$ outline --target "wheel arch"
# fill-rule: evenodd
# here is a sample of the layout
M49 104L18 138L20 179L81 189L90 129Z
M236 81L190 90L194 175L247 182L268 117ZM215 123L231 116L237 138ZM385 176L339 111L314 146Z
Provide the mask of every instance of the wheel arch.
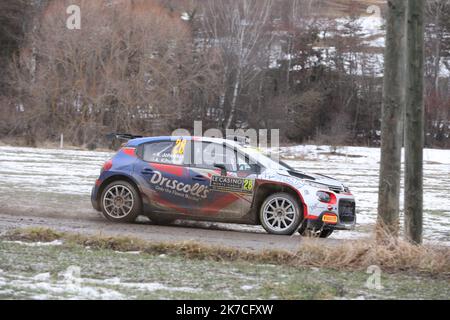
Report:
M259 224L261 223L259 216L259 212L264 201L271 195L277 193L286 193L292 195L297 201L302 210L303 216L303 220L308 214L307 207L300 192L288 184L278 182L268 181L259 181L257 185L254 201L253 207L255 210L256 219Z
M125 181L131 184L136 190L140 196L141 206L142 204L142 194L138 184L137 183L133 178L127 175L123 174L114 174L103 181L98 190L97 195L96 202L100 205L101 196L104 190L107 186L113 182L118 181Z

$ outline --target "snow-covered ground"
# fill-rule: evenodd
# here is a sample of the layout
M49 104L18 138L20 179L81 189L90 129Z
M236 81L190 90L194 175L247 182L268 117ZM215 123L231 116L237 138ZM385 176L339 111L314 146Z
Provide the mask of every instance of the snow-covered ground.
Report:
M380 149L376 148L352 147L341 147L335 150L336 155L331 154L332 148L328 146L295 146L293 147L283 148L281 154L286 159L290 159L288 163L300 170L330 175L346 183L354 194L357 200L357 209L359 230L366 231L362 226L375 223L377 209ZM450 186L450 150L439 150L425 149L424 154L424 239L450 242L450 197L448 197L448 190ZM347 237L346 232L339 232L335 237ZM400 204L403 208L403 198Z
M27 191L33 192L38 191L40 192L45 191L54 193L84 195L89 193L98 174L103 163L113 155L112 153L49 149L22 148L10 147L0 147L0 174L2 178L0 182L0 191L8 193L12 191L22 192Z
M317 34L323 43L321 46L315 46L312 48L320 53L322 60L320 64L333 69L337 69L332 56L336 54L336 47L332 44L334 39L337 35L351 37L359 42L364 48L360 50L341 53L344 58L344 67L346 72L353 75L382 77L384 72L384 49L386 40L385 35L385 19L381 16L379 6L369 6L367 12L368 16L364 14L358 17L344 17L333 19L326 18L320 19L312 18L309 24L318 24L320 32ZM281 60L291 60L295 55L284 54L281 45L274 44L272 48L270 68L281 68ZM450 71L448 67L448 57L442 57L440 62L439 77L444 78L450 78ZM311 67L317 64L318 60L316 56L311 56L308 60L306 66ZM294 71L302 70L302 66L293 64L291 68Z
M159 292L176 292L193 293L199 290L198 289L187 287L170 287L161 283L156 282L136 283L123 281L117 277L106 279L102 279L86 278L81 276L81 269L77 266L69 266L66 270L53 276L50 272L40 273L33 276L27 276L20 274L16 274L0 270L0 296L20 297L25 295L34 300L63 299L74 299L117 300L132 299L136 297L126 295L113 288L133 290L136 293L142 292L146 293L158 291Z
M181 256L119 253L109 250L83 248L66 243L62 246L39 246L31 247L23 244L0 241L0 299L96 299L132 299L136 300L159 299L163 300L208 299L239 299L243 300L262 299L292 299L296 300L335 299L444 299L449 297L450 287L448 282L439 277L429 277L417 275L383 273L381 290L374 290L367 286L368 274L363 270L335 270L312 267L297 267L264 263L214 261L210 259L187 259Z
M51 208L64 208L77 214L90 209L90 192L102 164L111 157L113 153L68 150L0 147L0 207L25 207L33 210ZM357 198L358 228L351 232L344 231L335 233L334 238L364 237L369 235L376 218L379 160L379 148L343 147L337 149L335 155L330 154L330 146L296 146L282 148L281 154L293 166L302 171L326 174L341 180L349 186ZM448 192L450 185L450 150L424 150L425 163L424 186L425 191L424 204L425 209L424 220L424 235L426 240L446 242L450 245L450 199ZM246 226L232 226L232 228L244 228L250 231L255 228Z

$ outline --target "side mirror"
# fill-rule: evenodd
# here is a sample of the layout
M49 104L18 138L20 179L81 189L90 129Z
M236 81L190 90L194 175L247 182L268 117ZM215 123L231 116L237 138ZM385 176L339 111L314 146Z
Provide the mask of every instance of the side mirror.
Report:
M214 164L214 167L220 169L221 171L221 175L223 176L227 176L227 170L224 164Z
M243 164L239 165L238 171L243 172L260 175L259 174L261 173L261 166L257 164Z

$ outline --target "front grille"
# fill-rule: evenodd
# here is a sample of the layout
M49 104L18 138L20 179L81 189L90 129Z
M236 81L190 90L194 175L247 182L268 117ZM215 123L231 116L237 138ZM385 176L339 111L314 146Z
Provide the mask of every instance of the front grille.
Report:
M344 223L351 223L355 221L355 202L351 200L340 200L339 203L339 213L340 221Z

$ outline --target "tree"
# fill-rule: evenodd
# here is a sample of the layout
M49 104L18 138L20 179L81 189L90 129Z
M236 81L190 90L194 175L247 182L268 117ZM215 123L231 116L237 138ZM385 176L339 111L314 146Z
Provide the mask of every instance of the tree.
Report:
M270 41L265 30L266 25L269 20L269 16L272 5L272 0L233 0L229 1L215 0L208 0L205 5L203 15L204 31L209 42L217 48L222 66L223 84L219 99L219 110L221 114L218 120L222 123L223 129L228 129L234 126L236 122L240 94L246 87L254 81L263 68L266 60L267 51Z
M423 158L424 136L424 33L424 22L425 0L408 0L407 15L407 80L405 123L405 223L406 238L411 242L418 244L422 242L423 206Z
M4 0L0 2L0 70L4 70L10 58L18 49L25 36L25 32L27 28L25 21L27 21L29 17L31 5L26 0ZM7 81L4 81L5 72L2 72L0 79L0 94L4 91Z
M431 71L432 83L434 93L438 97L440 92L439 83L439 78L441 66L441 59L445 51L445 38L448 31L445 27L445 23L449 18L448 14L450 6L450 0L428 0L426 3L426 16L428 21L430 34L428 41L429 51L431 51L430 58L431 62L429 63Z
M80 2L83 12L83 27L79 30L67 30L65 23L65 4L57 0L48 6L40 20L39 28L32 33L13 66L11 82L15 89L15 104L22 108L11 108L17 120L12 132L26 132L26 135L43 139L53 139L63 132L70 142L79 145L95 144L106 132L119 131L146 134L157 134L169 132L177 127L190 111L192 95L196 88L208 86L205 79L214 82L208 72L208 63L195 55L191 33L187 24L177 16L172 15L155 1L117 1L113 4L86 0ZM33 51L37 52L37 68L33 67Z
M426 131L425 146L429 146L446 148L450 148L450 139L446 138L450 132L448 125L450 118L450 88L447 74L450 70L450 43L448 35L450 32L450 0L430 0L426 2L426 19L425 42L426 57L425 58L425 98L425 125Z
M399 210L401 167L401 156L403 133L403 127L402 122L404 106L404 98L405 28L406 6L404 0L389 0L388 5L385 57L383 95L381 139L381 151L380 172L378 206L378 227L396 237L399 229ZM385 235L383 231L379 236Z

